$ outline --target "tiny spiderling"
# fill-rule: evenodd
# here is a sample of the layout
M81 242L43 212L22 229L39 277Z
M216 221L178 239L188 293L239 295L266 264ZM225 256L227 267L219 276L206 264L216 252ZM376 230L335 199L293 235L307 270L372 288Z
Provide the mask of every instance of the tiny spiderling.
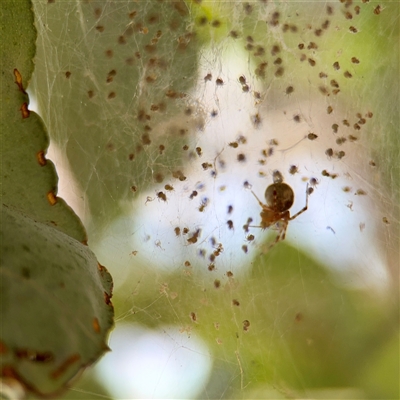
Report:
M307 136L308 139L312 141L318 138L318 135L315 134L311 132L311 134L310 132Z

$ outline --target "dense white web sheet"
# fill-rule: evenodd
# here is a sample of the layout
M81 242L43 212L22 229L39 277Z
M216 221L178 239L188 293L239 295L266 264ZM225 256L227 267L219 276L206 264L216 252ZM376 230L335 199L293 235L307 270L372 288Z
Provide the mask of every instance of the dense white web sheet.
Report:
M285 100L270 109L256 104L250 92L244 95L236 76L250 76L242 56L226 58L218 76L222 76L227 85L220 88L200 82L196 91L202 93L201 104L218 112L197 135L194 146L201 149L201 156L196 156L196 163L189 164L185 181L168 180L166 184L174 190L166 190L161 186L146 191L133 203L125 205L132 218L122 215L105 233L105 241L114 240L121 242L128 237L124 263L132 250L138 253L137 258L146 262L151 259L158 267L166 269L180 268L186 259L195 260L206 274L211 261L207 258L221 244L224 250L214 263L222 273L231 270L239 271L250 266L248 261L266 236L257 228L242 229L248 219L252 219L252 225L259 225L261 210L250 189L262 197L266 187L272 183L272 170L281 170L296 194L294 213L305 205L306 183L313 178L317 181L310 199L309 211L290 226L287 240L310 249L313 255L344 274L355 274L351 280L353 285L387 285L385 259L380 242L369 245L381 233L382 221L371 217L375 212L373 198L378 192L368 181L368 170L359 165L368 158L367 150L356 144L346 147L346 161L327 156L326 149L335 146L336 137L330 132L332 123L338 116L331 118L326 117L327 102ZM251 118L258 113L263 116L260 126L255 127ZM271 156L263 158L262 149L267 152L270 147L276 152ZM315 141L308 139L308 134L318 131L318 137ZM298 172L292 176L289 171L292 165L298 166ZM199 76L216 75L207 68ZM303 121L294 123L291 115L299 115ZM327 171L337 178L323 177L321 171ZM176 228L189 230L187 234L174 232ZM160 191L165 195L165 200L159 196ZM190 239L195 237L197 242L192 244ZM275 140L278 145L269 145ZM193 198L193 191L199 193ZM256 239L249 240L252 234ZM247 246L248 252L241 246Z
M169 351L173 360L176 348L187 348L207 359L198 388L194 383L185 396L216 397L287 396L291 389L307 398L316 387L338 386L344 392L355 383L340 376L340 351L317 377L305 361L311 350L316 364L327 357L323 348L350 335L349 349L359 339L345 323L356 309L345 288L381 293L389 290L398 268L398 166L391 148L398 146L397 90L393 81L397 68L385 47L386 40L397 36L398 17L389 18L377 3L273 2L104 2L34 2L39 28L37 72L34 83L42 114L49 127L59 171L64 166L66 173L60 175L60 195L67 198L88 226L91 248L113 274L116 288L117 338L125 328L156 343L162 336L176 344ZM261 199L275 169L280 171L295 193L292 215L304 207L307 182L312 189L308 210L289 224L285 241L266 251L278 232L242 226L259 224L261 209L250 190ZM160 397L167 372L147 388L126 389L125 396ZM147 356L129 356L136 368ZM109 375L114 365L110 362L99 373ZM193 345L175 335L198 341ZM114 363L122 362L116 349ZM170 398L180 395L171 390ZM124 397L120 390L113 396Z

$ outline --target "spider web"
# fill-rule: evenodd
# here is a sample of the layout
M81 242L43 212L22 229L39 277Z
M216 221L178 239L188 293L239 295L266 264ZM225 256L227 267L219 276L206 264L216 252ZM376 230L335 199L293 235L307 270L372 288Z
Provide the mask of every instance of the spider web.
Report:
M396 328L391 317L397 308L395 279L399 263L398 96L398 3L364 2L237 2L33 1L39 34L36 67L32 88L53 141L49 157L54 159L60 176L59 195L65 197L86 224L92 250L114 276L117 325L109 343L113 351L67 396L85 392L85 397L144 398L338 398L385 397L392 386L376 383L387 365L378 358ZM311 188L307 211L289 223L285 241L269 249L278 232L250 227L259 224L261 209L251 190L261 199L276 169L295 193L292 216L305 206L307 184Z

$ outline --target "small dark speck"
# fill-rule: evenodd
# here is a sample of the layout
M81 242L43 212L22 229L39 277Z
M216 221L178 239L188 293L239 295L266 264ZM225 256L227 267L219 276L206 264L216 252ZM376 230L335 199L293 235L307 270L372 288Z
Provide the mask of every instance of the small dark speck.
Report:
M21 273L22 277L28 279L30 278L30 270L28 268L24 267L23 269L22 267Z

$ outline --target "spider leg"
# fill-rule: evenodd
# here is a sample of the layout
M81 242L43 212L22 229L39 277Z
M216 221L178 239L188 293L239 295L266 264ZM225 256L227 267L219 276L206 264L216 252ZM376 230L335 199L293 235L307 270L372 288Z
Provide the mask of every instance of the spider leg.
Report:
M276 237L274 241L275 242L273 242L269 245L268 250L269 250L275 246L280 240L281 242L281 233L279 233Z
M256 194L252 191L251 192L257 200L259 204L262 208L265 206L259 199Z
M273 248L280 240L280 232L276 237L274 241L269 245L267 246L262 246L262 254L267 254L271 248Z
M275 239L268 247L267 252L279 242L284 240L286 236L286 232L288 224L289 223L285 220L283 220L283 225L281 229Z
M301 214L307 210L308 208L308 199L309 195L308 188L308 184L307 182L306 191L306 203L305 207L298 212L296 214L289 218L289 220L292 220L296 218Z
M288 227L288 223L286 222L284 225L280 234L280 240L283 240L281 241L285 240L287 228Z

